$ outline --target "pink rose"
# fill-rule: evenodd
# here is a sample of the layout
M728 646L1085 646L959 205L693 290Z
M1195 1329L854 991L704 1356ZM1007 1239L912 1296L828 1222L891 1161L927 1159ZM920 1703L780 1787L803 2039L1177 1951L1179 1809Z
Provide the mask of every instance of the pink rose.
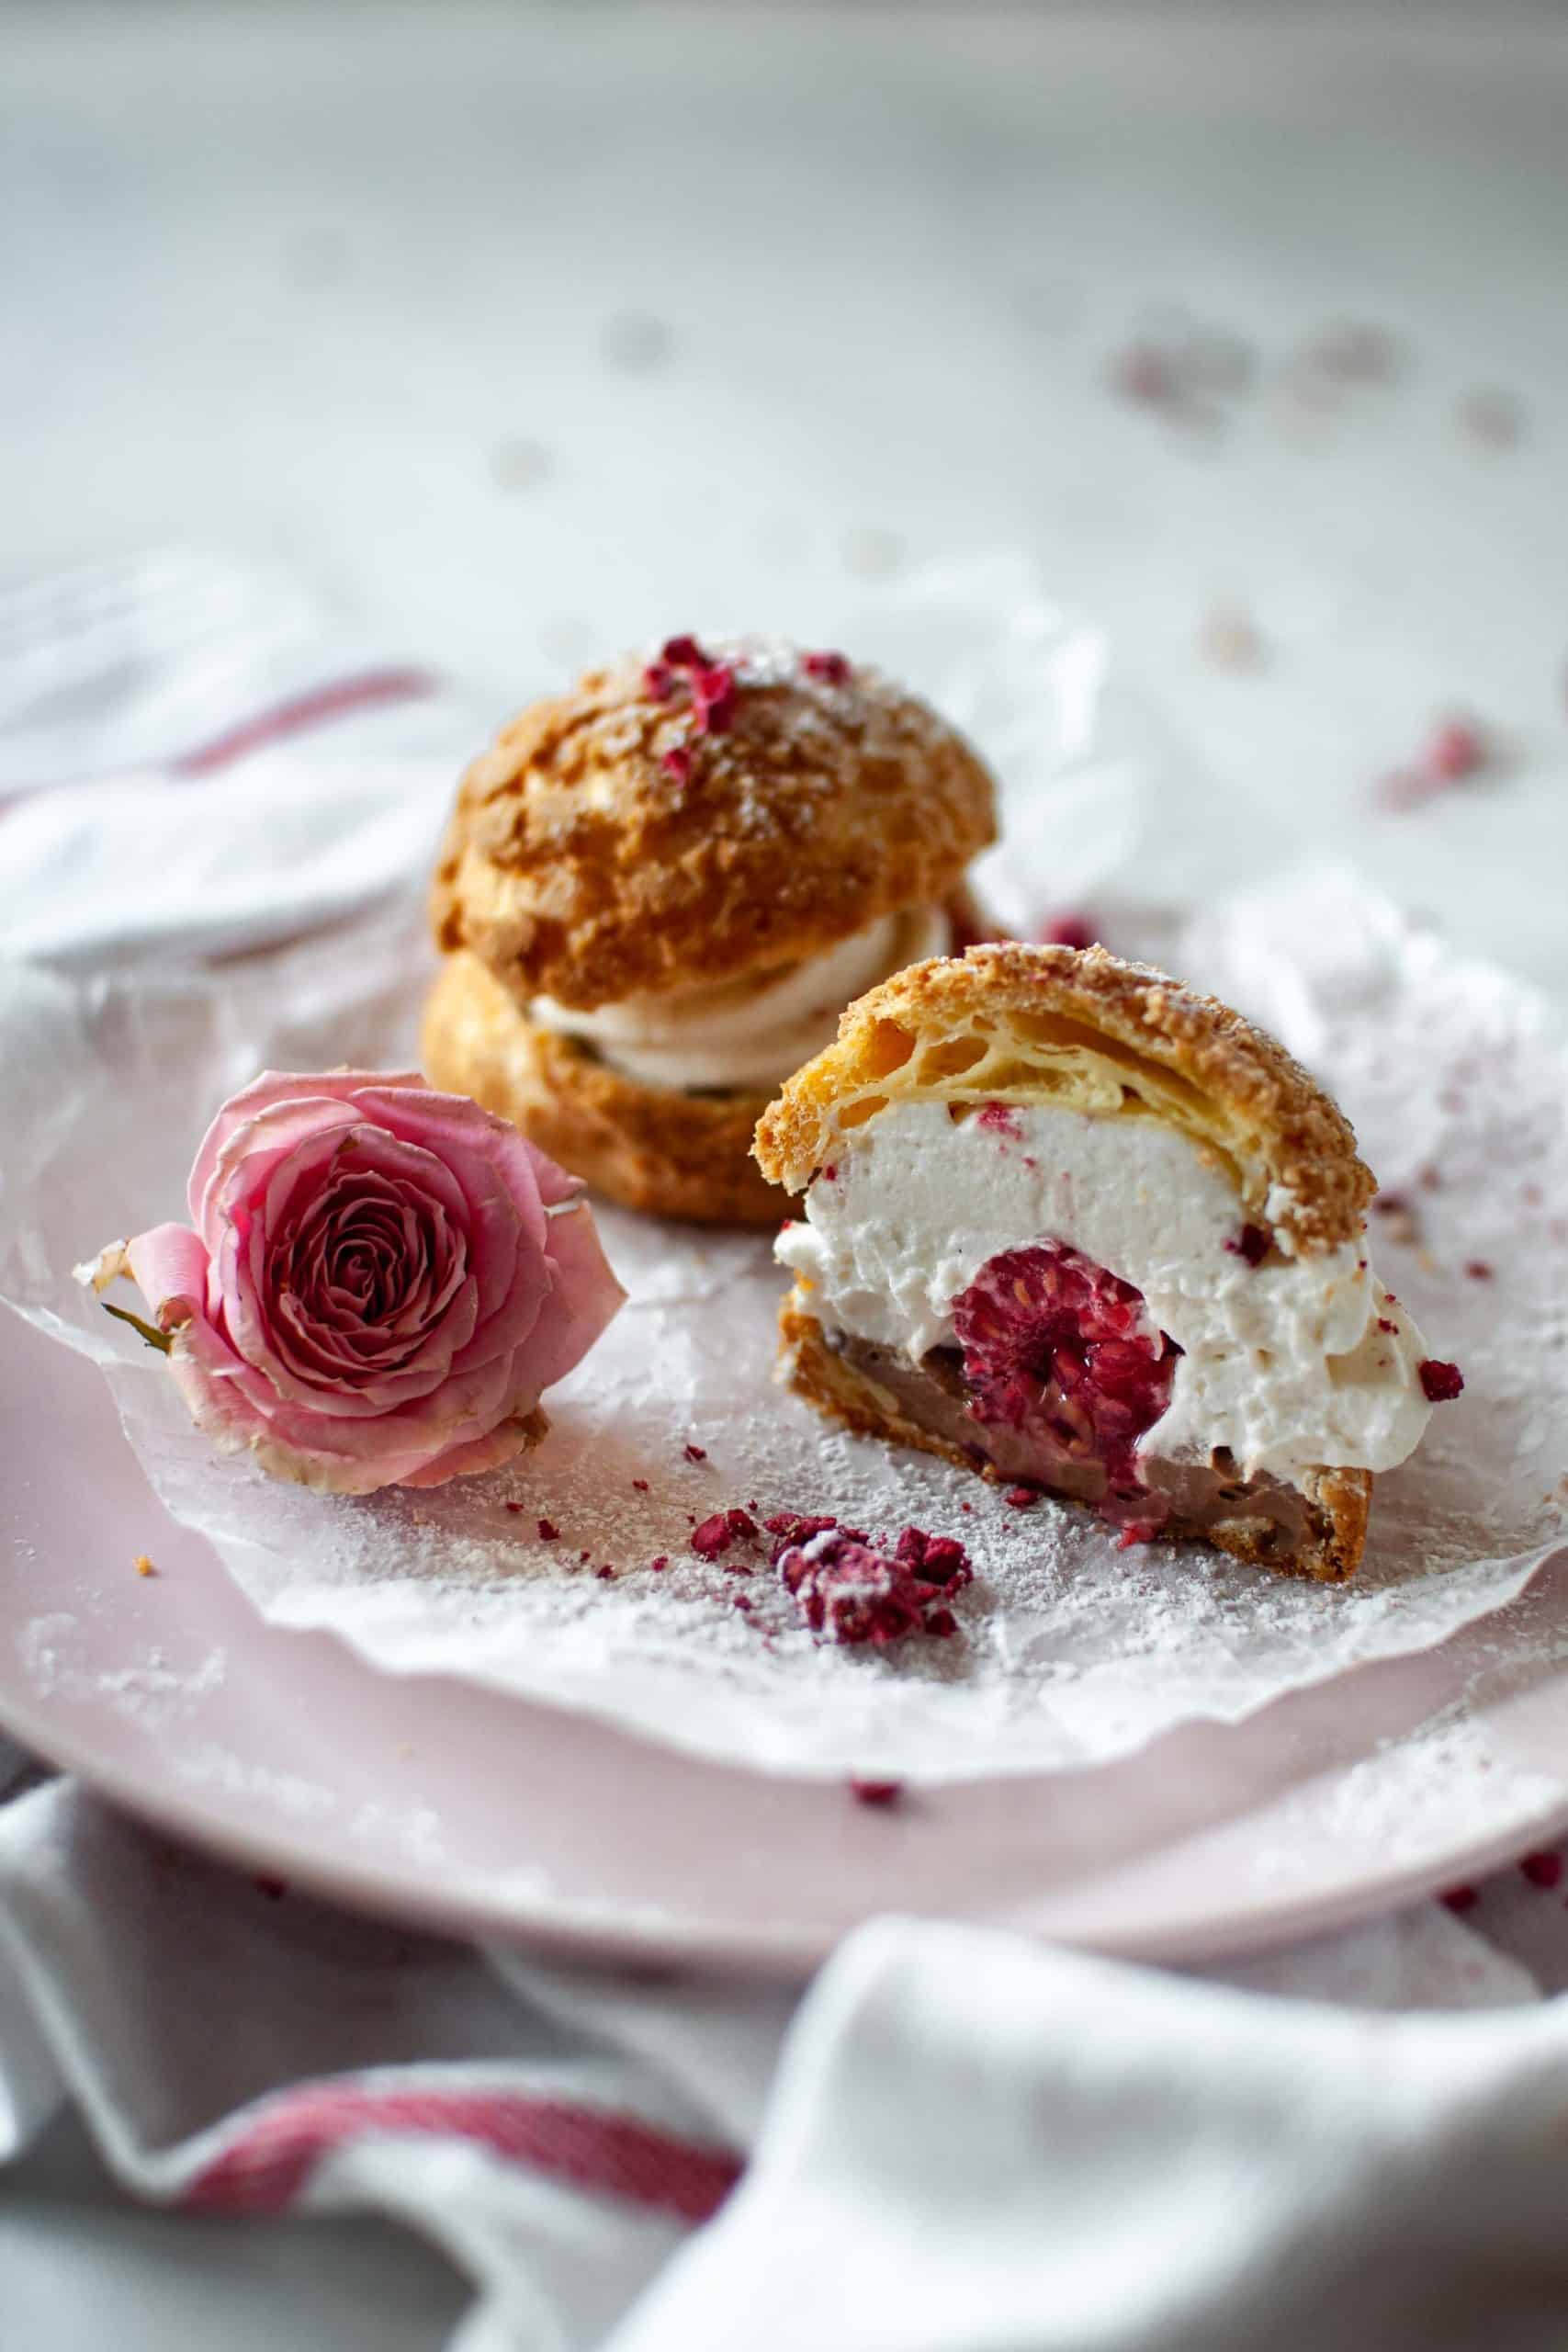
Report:
M424 1487L513 1459L545 1432L538 1398L584 1357L625 1298L604 1259L581 1186L510 1126L467 1098L432 1091L420 1076L338 1071L321 1075L264 1074L223 1106L198 1148L187 1192L195 1229L169 1223L142 1234L107 1261L133 1273L169 1343L169 1363L198 1426L227 1449L247 1448L266 1471L318 1488L361 1494L392 1484Z

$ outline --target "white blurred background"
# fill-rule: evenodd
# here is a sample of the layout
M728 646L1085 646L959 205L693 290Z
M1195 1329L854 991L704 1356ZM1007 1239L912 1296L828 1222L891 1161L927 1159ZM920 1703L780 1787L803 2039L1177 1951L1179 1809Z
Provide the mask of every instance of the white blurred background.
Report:
M852 586L940 557L1007 545L1032 553L1052 593L1109 630L1115 673L1179 758L1215 778L1227 837L1257 808L1359 859L1402 898L1568 994L1568 19L1561 9L629 6L98 6L15 0L0 15L0 565L7 573L173 543L279 561L373 622L391 648L471 678L498 711L618 641L689 627L782 624L809 638ZM1452 712L1474 722L1483 766L1387 806L1386 778L1425 770L1435 724Z

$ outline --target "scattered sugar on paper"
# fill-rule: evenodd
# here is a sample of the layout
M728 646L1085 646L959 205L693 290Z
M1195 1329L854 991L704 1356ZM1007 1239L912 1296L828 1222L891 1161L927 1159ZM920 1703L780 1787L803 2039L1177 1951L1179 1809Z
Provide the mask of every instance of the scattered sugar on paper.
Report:
M1380 1481L1367 1563L1353 1586L1324 1590L1158 1544L1122 1553L1094 1522L1063 1509L1010 1512L993 1491L941 1464L834 1435L773 1380L777 1276L763 1238L698 1235L607 1212L604 1232L633 1301L586 1365L549 1399L553 1434L528 1461L486 1480L355 1502L308 1495L214 1455L188 1426L162 1369L112 1361L121 1416L158 1494L178 1519L206 1532L264 1613L279 1624L331 1627L389 1670L446 1670L596 1714L709 1755L775 1769L918 1780L1104 1761L1193 1716L1228 1720L1356 1664L1425 1648L1511 1597L1563 1532L1568 1414L1568 1116L1557 1024L1540 1001L1504 974L1458 957L1344 876L1302 876L1217 903L1165 944L1161 958L1263 1018L1342 1096L1384 1184L1408 1188L1429 1164L1442 1182L1422 1195L1422 1250L1373 1237L1382 1273L1469 1384L1413 1463ZM203 1111L260 1060L400 1062L411 1048L422 978L409 922L380 919L352 936L270 959L267 975L178 976L61 1028L49 1128L11 1137L27 1242L11 1256L29 1310L100 1355L96 1330L25 1287L39 1261L57 1270L62 1297L85 1238L171 1213ZM692 1524L755 1496L760 1511L818 1510L886 1535L910 1522L964 1541L977 1578L957 1605L960 1637L869 1653L816 1644L758 1556L749 1577L691 1556ZM148 1091L152 1125L122 1165L103 1167L96 1114L110 1061L118 1086ZM71 1232L59 1218L61 1167L70 1168ZM538 1516L560 1528L558 1544L532 1539ZM1494 1267L1486 1283L1464 1279L1471 1260Z

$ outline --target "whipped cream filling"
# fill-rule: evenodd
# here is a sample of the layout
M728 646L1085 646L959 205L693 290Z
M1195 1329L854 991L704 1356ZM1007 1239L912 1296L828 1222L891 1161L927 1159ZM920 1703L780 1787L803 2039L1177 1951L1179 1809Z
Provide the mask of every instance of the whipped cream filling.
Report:
M1303 1256L1280 1234L1268 1261L1255 1268L1224 1246L1237 1238L1245 1212L1226 1170L1180 1131L1142 1117L1100 1118L1046 1105L997 1106L953 1122L943 1101L893 1102L846 1141L807 1191L805 1217L779 1235L775 1254L803 1283L808 1307L826 1327L903 1351L917 1363L932 1348L956 1345L952 1304L996 1253L1046 1238L1066 1243L1142 1291L1154 1321L1180 1347L1168 1408L1138 1447L1149 1458L1206 1462L1216 1448L1228 1447L1247 1477L1267 1471L1295 1482L1312 1465L1392 1469L1416 1447L1431 1413L1416 1370L1427 1351L1418 1329L1371 1274L1364 1242Z
M950 920L941 908L924 908L892 914L816 956L767 977L630 999L585 1011L561 1005L545 995L533 999L529 1016L538 1025L592 1045L611 1067L644 1084L682 1091L721 1089L772 1090L834 1039L840 1014L850 1001L908 964L947 954L951 942Z

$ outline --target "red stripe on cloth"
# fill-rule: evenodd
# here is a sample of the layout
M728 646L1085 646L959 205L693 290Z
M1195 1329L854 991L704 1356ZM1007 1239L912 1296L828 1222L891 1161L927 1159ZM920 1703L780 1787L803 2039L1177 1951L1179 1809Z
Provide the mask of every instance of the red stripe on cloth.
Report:
M436 673L410 666L369 672L312 688L243 722L216 738L177 757L170 763L175 773L189 776L203 775L314 726L362 709L426 697L439 690L442 682Z
M326 2154L357 2139L405 2135L460 2138L579 2188L600 2191L697 2223L710 2218L739 2177L740 2162L731 2152L681 2140L628 2117L520 2095L434 2091L375 2093L346 2086L305 2085L269 2102L188 2185L180 2201L187 2209L234 2216L276 2213L293 2202Z

